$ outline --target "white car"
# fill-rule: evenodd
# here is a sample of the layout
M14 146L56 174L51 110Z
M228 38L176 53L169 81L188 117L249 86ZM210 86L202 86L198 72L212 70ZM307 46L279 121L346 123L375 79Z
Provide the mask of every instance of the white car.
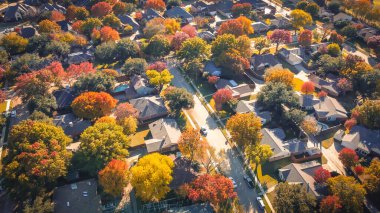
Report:
M261 197L257 197L256 199L257 199L258 204L261 209L265 209L265 205Z
M237 186L237 184L232 177L229 177L229 178L232 182L233 183L233 187L236 188Z
M17 114L15 110L14 110L12 111L11 112L11 117L14 118L15 118Z

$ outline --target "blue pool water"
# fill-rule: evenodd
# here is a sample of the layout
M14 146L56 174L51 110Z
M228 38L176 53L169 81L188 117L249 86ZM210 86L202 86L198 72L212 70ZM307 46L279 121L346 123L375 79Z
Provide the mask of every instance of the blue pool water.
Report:
M121 92L129 88L129 85L127 84L121 84L117 86L116 86L113 91L113 93L116 93Z

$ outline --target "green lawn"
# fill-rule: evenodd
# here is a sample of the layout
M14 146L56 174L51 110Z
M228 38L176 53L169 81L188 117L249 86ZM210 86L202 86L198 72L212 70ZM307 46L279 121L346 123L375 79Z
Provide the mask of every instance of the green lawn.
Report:
M272 162L267 161L257 167L257 176L260 182L263 186L263 187L268 189L269 188L275 186L278 182L277 177L278 169L279 169L291 163L290 158L287 158ZM254 169L254 164L252 168Z
M209 83L208 82L205 78L201 78L201 77L196 81L194 81L194 82L199 90L202 94L204 96L208 96L204 98L208 101L213 97L210 95L216 92L216 89L214 85Z
M130 147L134 147L139 146L144 144L145 138L146 140L150 132L148 126L144 126L146 127L141 127L136 131L138 132L131 137L131 142Z

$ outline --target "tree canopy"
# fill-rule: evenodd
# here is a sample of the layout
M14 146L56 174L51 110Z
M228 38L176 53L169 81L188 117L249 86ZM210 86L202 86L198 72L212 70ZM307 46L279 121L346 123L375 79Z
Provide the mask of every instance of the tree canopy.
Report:
M233 140L239 145L243 147L260 143L260 142L262 138L261 128L262 126L260 118L258 118L255 114L251 113L247 113L245 114L238 114L234 115L228 119L226 126L227 128L230 132Z

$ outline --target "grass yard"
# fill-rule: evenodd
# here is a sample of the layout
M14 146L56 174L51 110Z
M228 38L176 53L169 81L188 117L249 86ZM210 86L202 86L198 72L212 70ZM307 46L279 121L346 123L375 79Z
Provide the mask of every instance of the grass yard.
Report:
M148 126L143 126L145 127L140 127L137 131L131 138L131 142L130 147L134 147L138 146L143 145L145 140L148 136L150 132Z
M326 149L328 149L330 146L331 148L331 146L334 142L334 138L332 137L330 138L329 138L325 140L322 141L322 146Z
M272 187L278 184L277 176L278 170L279 169L291 163L290 158L286 158L274 162L270 162L268 161L258 166L257 171L257 176L259 180L263 187L267 189ZM254 170L254 165L252 167Z
M202 94L204 96L208 96L204 98L208 101L210 101L212 97L212 94L216 92L216 89L213 84L208 83L208 81L204 78L200 78L196 81L194 81L195 84L199 90Z

